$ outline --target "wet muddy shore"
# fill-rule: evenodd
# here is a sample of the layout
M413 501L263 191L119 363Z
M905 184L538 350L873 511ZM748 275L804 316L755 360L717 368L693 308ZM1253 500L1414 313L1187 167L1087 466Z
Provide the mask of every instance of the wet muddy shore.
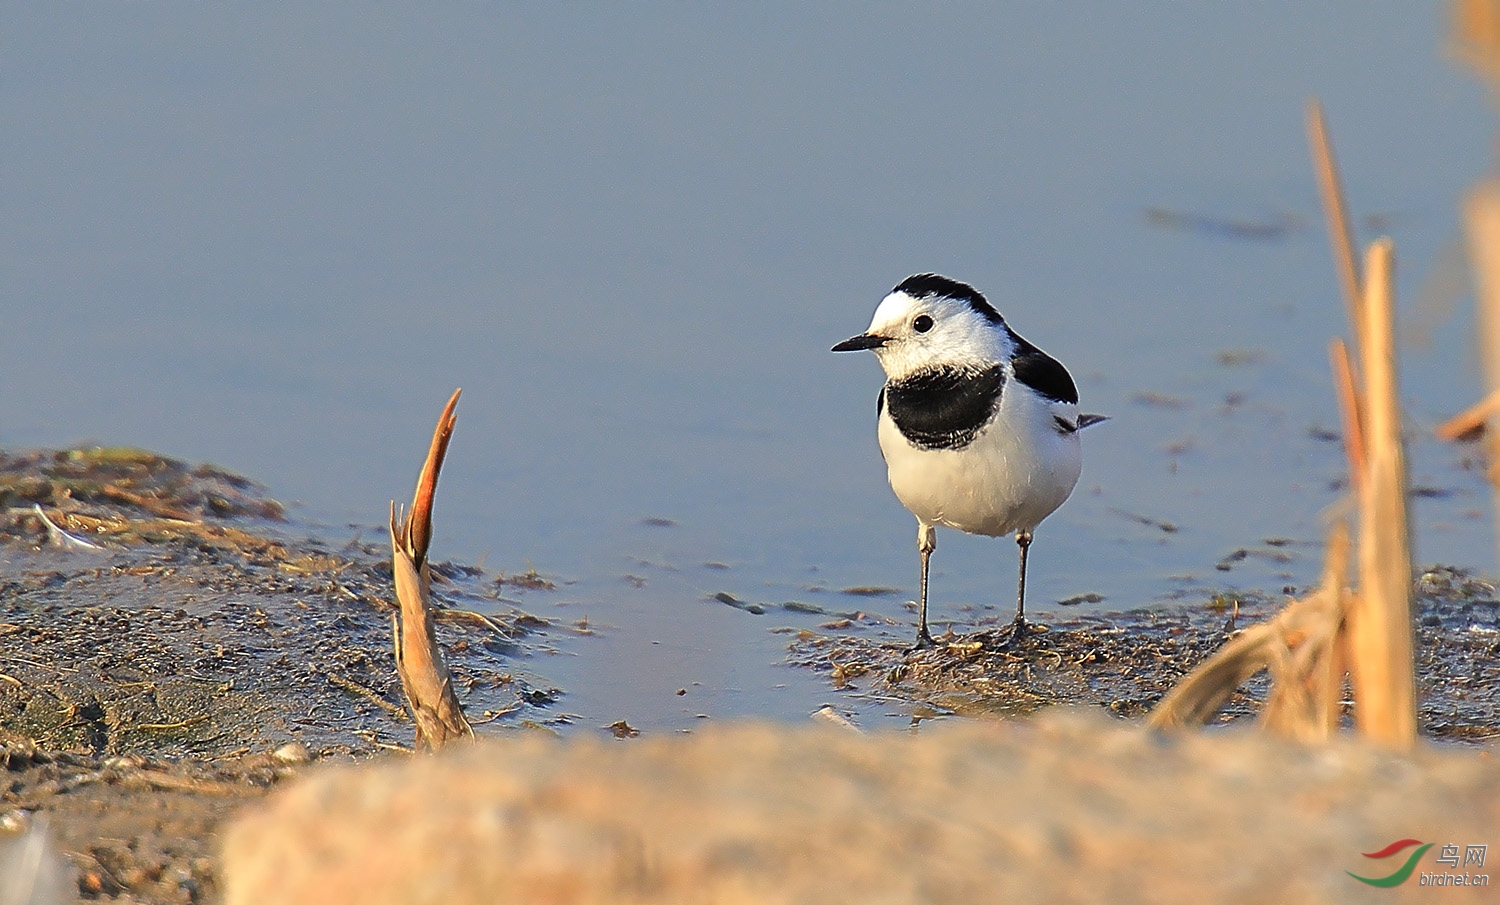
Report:
M362 760L408 747L412 736L392 661L389 550L381 540L328 544L283 521L282 509L251 480L136 450L93 449L0 454L0 819L0 837L44 814L86 897L160 903L218 900L217 831L226 817L313 763ZM1058 703L1094 705L1124 718L1138 717L1237 628L1275 612L1279 599L1212 599L1169 609L1080 614L1014 640L997 621L957 626L935 649L909 654L909 627L852 613L813 630L789 630L787 663L823 673L840 694L887 700L911 710L914 720L959 715L1019 715ZM468 716L486 733L556 732L569 725L566 691L550 684L538 656L588 628L530 616L506 594L511 579L448 563L438 564L439 636ZM1500 732L1500 604L1491 585L1451 568L1433 568L1418 581L1422 731L1444 742L1484 742ZM1254 716L1262 689L1252 684L1230 703L1224 721Z
M1274 615L1285 600L1256 595L1218 595L1195 605L1086 614L1033 626L1018 639L1002 616L954 625L934 649L911 651L907 628L873 621L836 620L815 631L797 631L791 644L791 662L826 673L832 683L851 694L920 702L918 716L967 715L1019 716L1059 703L1093 705L1125 718L1142 717L1177 683L1240 629ZM1416 583L1418 693L1422 734L1434 740L1483 743L1500 736L1500 602L1492 585L1460 570L1439 565L1424 572ZM1267 690L1263 673L1237 692L1218 716L1221 724L1255 716Z
M0 812L47 812L60 845L79 869L83 894L161 902L213 900L213 829L226 814L311 761L350 760L410 746L411 730L392 663L389 549L357 541L332 549L308 537L293 539L279 506L242 478L139 451L106 449L0 455L0 759L7 771L0 786ZM561 692L525 668L528 656L547 650L552 636L571 630L531 616L508 603L499 584L463 567L438 563L439 594L448 604L438 626L459 692L473 720L547 731L567 718L554 705Z

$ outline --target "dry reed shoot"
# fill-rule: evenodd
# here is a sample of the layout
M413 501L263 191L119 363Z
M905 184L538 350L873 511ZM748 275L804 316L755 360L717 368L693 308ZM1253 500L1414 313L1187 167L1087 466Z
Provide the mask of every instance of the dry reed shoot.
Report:
M393 619L394 647L398 672L416 728L416 748L434 751L455 740L474 736L452 686L452 679L436 639L431 598L431 572L427 557L432 534L431 515L437 481L456 419L454 410L461 391L455 391L439 419L417 484L411 509L398 519L397 504L391 503L390 531L393 554L393 576L400 609Z

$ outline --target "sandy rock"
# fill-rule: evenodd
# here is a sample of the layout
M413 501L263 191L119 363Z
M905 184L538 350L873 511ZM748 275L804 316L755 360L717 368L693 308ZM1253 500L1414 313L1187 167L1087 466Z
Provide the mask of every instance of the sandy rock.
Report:
M924 728L921 734L857 734L829 727L729 726L685 738L555 740L524 735L462 747L434 758L317 770L242 815L226 834L222 869L227 903L625 903L1188 902L1271 903L1432 900L1415 876L1396 889L1372 889L1346 875L1387 876L1402 858L1374 861L1360 856L1400 839L1500 846L1500 764L1487 750L1426 748L1406 758L1345 742L1323 749L1294 747L1247 732L1161 736L1091 714L1053 712L1027 723L961 722ZM1494 890L1443 889L1444 902L1477 901Z

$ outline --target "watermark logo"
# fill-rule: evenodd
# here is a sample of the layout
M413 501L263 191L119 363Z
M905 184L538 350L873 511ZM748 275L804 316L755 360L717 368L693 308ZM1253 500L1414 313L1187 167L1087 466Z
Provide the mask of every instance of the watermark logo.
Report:
M1435 863L1452 871L1420 871L1418 884L1424 886L1489 886L1489 874L1458 872L1459 868L1483 868L1487 852L1487 844L1465 844L1462 848L1454 843L1447 843L1439 847ZM1388 859L1416 846L1405 858L1404 862L1390 874L1380 877L1367 877L1345 870L1352 878L1371 886L1385 888L1395 887L1408 881L1417 868L1422 858L1436 843L1409 838L1396 841L1375 852L1361 853L1364 857L1374 859Z
M1386 888L1402 884L1410 877L1422 855L1430 849L1434 843L1424 843L1416 839L1401 839L1375 852L1361 853L1365 858L1380 859L1388 858L1412 846L1421 846L1410 854L1403 865L1387 876L1375 878L1361 876L1350 871L1345 871L1353 878L1371 886Z

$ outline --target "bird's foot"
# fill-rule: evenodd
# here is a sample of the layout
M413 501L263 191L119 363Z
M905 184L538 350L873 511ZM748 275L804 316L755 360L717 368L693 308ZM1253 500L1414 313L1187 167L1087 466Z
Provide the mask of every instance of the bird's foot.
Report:
M912 653L937 647L937 642L924 626L919 632L916 641L914 645L906 650L906 653Z
M998 647L1002 649L1010 648L1025 642L1027 638L1038 630L1019 613L1008 627L1007 635Z

